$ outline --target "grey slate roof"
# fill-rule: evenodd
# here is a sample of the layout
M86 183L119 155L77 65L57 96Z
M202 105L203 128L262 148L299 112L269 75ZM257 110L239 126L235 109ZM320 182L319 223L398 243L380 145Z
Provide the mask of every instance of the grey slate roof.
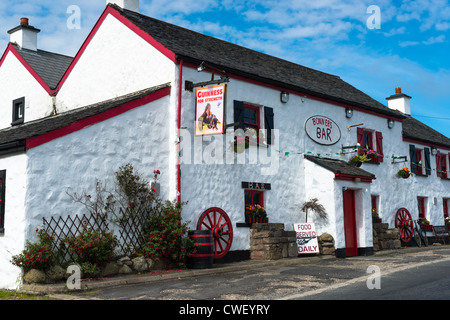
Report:
M61 79L73 60L73 58L68 56L41 50L34 51L26 49L23 49L18 46L14 44L13 45L18 52L23 58L36 72L51 89L55 89Z
M0 151L4 145L14 142L37 136L62 128L78 121L114 108L122 105L128 102L141 98L165 88L170 87L169 83L160 85L112 99L66 112L53 116L25 123L21 125L15 126L0 130Z
M422 141L426 144L435 144L447 147L450 147L450 138L447 137L428 126L416 119L410 116L403 120L403 137Z
M286 88L298 91L339 102L355 106L395 117L404 118L400 112L390 109L344 81L340 77L319 71L281 59L190 30L177 26L125 9L113 4L108 4L130 21L180 58L198 64L204 61L227 72L243 76Z
M318 165L336 174L342 174L355 176L371 178L375 178L375 175L360 168L353 166L342 160L327 158L322 158L308 155L304 155L306 159L313 162Z

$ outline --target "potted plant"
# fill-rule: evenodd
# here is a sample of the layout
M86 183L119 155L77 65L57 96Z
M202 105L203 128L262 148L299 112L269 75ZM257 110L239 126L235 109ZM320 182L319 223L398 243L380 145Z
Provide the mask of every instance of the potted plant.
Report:
M373 163L378 163L378 155L376 151L368 148L364 150L364 154L367 158L367 161L369 161Z
M405 179L409 178L410 174L411 174L410 170L407 168L405 167L403 168L397 172L397 176L402 178Z
M445 224L448 230L449 228L450 230L450 217L446 217L445 220Z
M246 206L246 211L245 213L246 217L246 221L249 223L268 223L268 219L267 214L264 208L258 204L254 205L250 205Z
M364 155L358 155L354 156L349 160L349 164L350 164L356 167L360 167L362 163L367 162L369 160L367 156L368 155L362 154Z
M420 218L422 219L419 219L419 224L421 225L422 229L427 230L432 230L434 226L430 225L430 221L424 218Z
M380 218L378 213L376 209L374 207L372 210L372 219L373 223L381 223L381 220L383 219Z

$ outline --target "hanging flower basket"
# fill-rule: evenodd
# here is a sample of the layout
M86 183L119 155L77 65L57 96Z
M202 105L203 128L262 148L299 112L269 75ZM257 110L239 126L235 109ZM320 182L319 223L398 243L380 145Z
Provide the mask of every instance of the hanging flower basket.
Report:
M397 172L397 176L401 178L405 179L409 178L411 173L409 169L405 167L403 168Z
M357 155L359 156L354 156L349 160L349 164L354 166L356 167L360 167L362 164L363 163L368 161L369 160L366 155L360 155L362 156Z

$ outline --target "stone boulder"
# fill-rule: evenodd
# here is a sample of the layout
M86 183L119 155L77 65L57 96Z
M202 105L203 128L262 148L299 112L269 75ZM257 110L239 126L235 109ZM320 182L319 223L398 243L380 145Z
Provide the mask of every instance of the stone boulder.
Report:
M145 258L143 257L137 257L133 259L132 260L132 269L133 269L137 272L144 272L148 271L148 264Z
M31 270L25 273L23 277L23 281L26 283L33 284L42 284L47 283L47 277L45 273L43 271L35 269L31 269Z

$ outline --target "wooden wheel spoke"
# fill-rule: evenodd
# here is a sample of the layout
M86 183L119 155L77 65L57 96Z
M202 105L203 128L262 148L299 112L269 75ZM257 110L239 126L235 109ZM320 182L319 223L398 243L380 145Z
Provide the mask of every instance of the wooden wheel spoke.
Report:
M197 229L206 228L213 231L214 254L214 258L221 258L225 256L228 252L231 247L233 238L233 234L231 222L228 216L222 209L218 208L210 208L203 213L200 218L197 225Z

